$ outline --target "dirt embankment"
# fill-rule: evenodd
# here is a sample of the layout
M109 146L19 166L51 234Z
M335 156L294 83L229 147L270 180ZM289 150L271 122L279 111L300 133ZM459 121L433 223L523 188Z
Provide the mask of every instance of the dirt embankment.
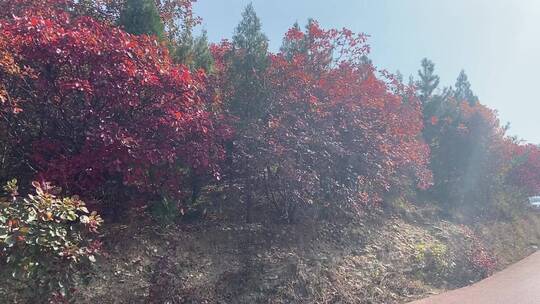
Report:
M101 259L89 285L81 290L80 303L332 303L403 303L445 290L467 285L482 278L484 274L471 255L481 243L487 253L497 256L498 269L529 254L540 241L540 217L533 213L519 220L505 223L479 224L474 227L465 227L448 221L429 219L419 212L406 215L380 215L364 219L361 223L335 224L321 222L292 225L260 225L220 224L176 225L161 229L139 228L144 225L114 226L107 231L107 257ZM473 238L470 231L476 232Z
M510 303L521 304L537 304L540 297L540 291L537 287L540 282L540 272L537 271L540 267L540 253L537 252L486 279L476 284L448 292L412 303L410 304L506 304Z

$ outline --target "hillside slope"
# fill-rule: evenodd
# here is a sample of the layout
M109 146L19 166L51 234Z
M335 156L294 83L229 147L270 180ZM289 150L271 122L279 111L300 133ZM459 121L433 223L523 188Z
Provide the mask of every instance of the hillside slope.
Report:
M499 269L531 253L540 242L540 215L529 214L515 221L503 223L484 223L469 227L427 216L417 209L406 214L388 213L365 217L361 223L334 224L321 222L290 225L180 224L158 229L138 224L114 226L107 231L107 256L99 261L95 274L87 287L80 291L81 303L192 303L402 303L444 290L467 285L487 275L472 255L482 246L484 251L497 258Z

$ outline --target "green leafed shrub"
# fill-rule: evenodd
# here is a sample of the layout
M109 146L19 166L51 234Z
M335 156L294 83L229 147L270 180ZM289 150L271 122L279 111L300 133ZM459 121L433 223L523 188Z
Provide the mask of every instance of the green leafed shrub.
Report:
M83 202L76 196L63 198L58 196L60 189L52 186L48 183L33 182L34 192L23 198L19 194L16 180L12 180L4 188L6 195L0 198L0 280L2 288L9 288L9 302L39 303L46 301L60 302L69 301L70 295L75 289L77 280L94 261L100 250L101 244L97 238L97 229L102 223L101 217L94 212L90 213ZM0 300L3 300L0 292Z
M448 276L454 266L452 259L450 258L447 246L438 242L433 243L420 243L415 246L414 258L414 262L417 268L417 275L424 280L437 284L442 283Z

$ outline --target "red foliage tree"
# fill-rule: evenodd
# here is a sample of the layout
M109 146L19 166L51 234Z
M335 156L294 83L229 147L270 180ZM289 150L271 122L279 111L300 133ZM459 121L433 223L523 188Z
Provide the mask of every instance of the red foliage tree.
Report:
M14 82L20 81L24 81L24 79L31 76L31 71L21 66L18 61L18 58L8 50L9 43L6 39L6 37L0 36L0 107L4 107L5 105L14 103L14 101L8 90L9 85ZM8 132L7 128L0 128L0 160L0 180L7 180L12 177L9 176L11 167L8 157L14 153L14 147L9 145L6 139L8 136ZM20 108L15 104L9 108L14 113L20 112Z
M125 0L81 0L77 1L71 0L13 0L0 2L0 16L7 17L14 13L19 14L30 8L42 10L55 9L60 9L78 16L86 15L111 24L116 24L121 13L125 6ZM200 18L193 14L193 4L197 0L154 0L166 29L169 38L172 40L177 40L183 31L189 30L200 22Z
M240 152L233 156L236 166L243 168L240 172L249 172L256 181L256 191L290 220L299 206L314 203L326 206L344 203L347 209L357 211L365 204L380 202L389 191L396 190L416 175L416 183L425 189L431 182L431 174L428 168L429 150L420 137L423 126L421 108L411 89L399 85L391 79L383 80L377 78L375 69L364 59L369 50L365 35L355 35L349 30L324 30L312 21L306 33L293 29L286 34L288 45L294 47L270 56L270 65L264 77L269 95L263 120L254 122L240 134L235 142ZM216 67L228 67L222 60L228 48L224 45L213 48L216 58Z
M185 67L172 64L166 50L150 37L130 35L118 29L85 16L75 16L61 9L66 1L48 0L45 5L16 6L12 12L13 17L5 17L0 20L0 37L9 41L7 52L17 58L20 64L32 70L36 77L16 80L3 85L11 100L1 103L1 129L7 130L7 145L17 147L17 155L11 155L25 163L19 167L34 175L39 175L68 189L83 194L95 194L107 184L132 186L142 192L154 194L181 195L188 174L211 172L218 175L216 161L223 157L223 149L219 143L230 131L227 127L218 125L213 114L207 110L210 104L207 98L204 73L193 74Z
M508 177L510 183L523 189L526 195L540 195L540 149L538 146L530 144L523 145L513 144L513 157L512 168Z

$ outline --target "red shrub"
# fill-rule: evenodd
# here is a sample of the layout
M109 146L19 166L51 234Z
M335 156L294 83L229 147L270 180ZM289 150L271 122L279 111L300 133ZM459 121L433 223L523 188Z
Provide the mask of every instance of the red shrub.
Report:
M357 211L363 204L380 202L388 191L399 189L413 178L420 187L427 187L431 182L431 174L428 168L429 150L420 137L423 126L421 107L409 88L395 86L391 79L379 80L372 66L364 60L369 50L365 35L355 35L347 30L323 30L313 21L306 34L292 28L287 34L286 39L293 40L289 45L297 45L299 49L289 49L287 53L272 54L264 79L268 98L264 120L253 123L240 134L235 142L238 152L234 157L238 171L251 176L260 194L284 212L284 216L291 217L298 205L315 203L324 204L344 202L351 209ZM226 43L213 48L218 70L227 68L226 53L229 48Z
M540 149L538 146L530 144L524 145L512 144L513 158L512 168L509 175L509 179L510 183L523 189L527 195L540 195Z
M192 74L186 67L173 65L166 50L150 37L129 35L121 30L96 21L89 17L74 17L63 11L36 5L16 16L0 20L0 36L9 41L8 50L23 65L32 69L36 77L11 82L5 86L11 100L1 104L2 128L8 131L8 145L17 147L17 155L26 169L73 191L85 194L94 194L106 184L123 184L147 193L180 195L187 174L212 172L217 175L216 161L224 156L220 140L230 132L227 128L216 125L213 114L207 110L204 73Z
M469 262L476 271L479 271L482 277L486 277L492 274L496 268L497 264L497 260L493 253L486 249L482 241L469 227L463 226L462 228L464 236L471 241L471 246L468 251L467 255Z

